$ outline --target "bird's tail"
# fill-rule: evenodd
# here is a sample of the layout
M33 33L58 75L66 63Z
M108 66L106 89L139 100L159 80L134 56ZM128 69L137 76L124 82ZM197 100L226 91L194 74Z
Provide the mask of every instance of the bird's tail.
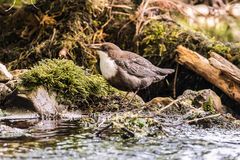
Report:
M165 68L163 69L161 68L157 68L159 69L155 72L159 75L155 77L154 82L157 82L162 80L165 79L168 74L171 74L175 72L175 70L173 69L169 69Z

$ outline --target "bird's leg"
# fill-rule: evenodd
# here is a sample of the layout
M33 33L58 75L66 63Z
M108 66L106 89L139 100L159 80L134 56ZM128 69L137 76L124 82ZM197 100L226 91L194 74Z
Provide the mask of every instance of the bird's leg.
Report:
M128 103L127 106L129 106L135 97L139 90L139 89L135 91L134 94Z
M124 97L120 100L120 104L122 104L126 98L128 96L129 92L127 92Z

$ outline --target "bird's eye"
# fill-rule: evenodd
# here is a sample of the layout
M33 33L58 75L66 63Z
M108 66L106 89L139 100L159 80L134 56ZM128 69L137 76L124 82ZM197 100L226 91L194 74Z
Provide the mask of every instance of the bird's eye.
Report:
M103 51L107 51L108 50L107 46L103 45L102 48Z

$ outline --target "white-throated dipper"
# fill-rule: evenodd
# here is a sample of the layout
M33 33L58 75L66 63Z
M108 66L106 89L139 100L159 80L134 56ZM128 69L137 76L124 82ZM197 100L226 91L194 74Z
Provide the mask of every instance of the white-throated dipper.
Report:
M144 89L153 83L158 82L162 80L169 74L173 73L175 71L172 69L164 69L154 66L151 62L137 54L133 53L133 52L121 50L119 47L112 43L104 42L105 43L93 44L89 45L89 47L96 50L99 56L100 60L100 69L103 76L112 86L120 90L129 92L132 91L136 94L140 89ZM132 99L133 99L135 94Z

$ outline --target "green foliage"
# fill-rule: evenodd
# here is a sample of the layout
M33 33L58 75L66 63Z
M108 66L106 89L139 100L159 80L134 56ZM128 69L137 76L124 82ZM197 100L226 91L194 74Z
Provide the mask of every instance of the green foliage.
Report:
M204 102L203 105L203 109L205 112L209 112L213 114L216 113L214 106L214 103L212 97L209 97L208 101Z
M163 64L174 58L176 52L175 51L178 45L182 45L188 48L197 52L205 57L208 57L210 52L215 52L221 55L226 58L231 62L239 67L240 67L239 53L240 49L240 44L236 43L225 43L218 41L217 42L214 38L210 38L199 32L184 29L184 28L174 23L168 23L161 21L152 20L149 24L145 26L141 34L140 47L144 52L144 56L152 60L155 65Z
M140 48L144 50L144 51L143 55L148 58L150 58L155 65L158 65L163 64L172 60L175 55L175 50L178 45L190 46L190 48L194 48L192 42L194 38L191 33L189 33L178 26L178 25L170 23L165 23L160 21L152 20L149 24L144 27L142 34L142 39L140 42Z
M105 80L101 76L97 75L86 75L85 71L80 67L74 64L73 61L67 60L62 60L54 59L52 60L49 59L38 62L40 63L34 67L29 71L27 72L21 77L23 86L31 90L38 86L42 85L48 89L54 91L58 93L58 99L61 103L68 104L78 104L87 103L94 98L98 98L103 96L107 96L111 92L115 92L116 90L109 86Z
M170 31L168 27L162 23L158 23L157 21L154 22L153 22L144 30L144 34L147 36L143 39L142 44L148 45L146 46L148 47L144 48L144 53L148 56L157 55L161 56L167 53L166 45L171 44L169 43L175 44L177 39L178 38L173 38L178 36L174 35L176 32L173 30ZM168 34L171 33L173 34Z
M223 55L229 53L231 50L231 48L226 46L227 45L225 45L221 43L216 43L212 46L212 50L215 52L220 53Z
M139 126L137 127L142 128L147 125L146 119L142 118L133 118L133 120L132 118L130 122L129 120L130 124L130 125L135 126Z
M4 3L14 6L12 7L22 6L24 4L35 4L36 2L36 0L0 0L0 4Z

